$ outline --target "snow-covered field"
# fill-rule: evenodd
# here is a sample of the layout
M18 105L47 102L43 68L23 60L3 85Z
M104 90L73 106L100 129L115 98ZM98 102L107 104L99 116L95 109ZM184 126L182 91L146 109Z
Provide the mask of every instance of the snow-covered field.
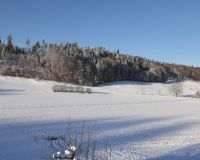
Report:
M36 140L36 136L54 134L63 134L66 128L66 123L69 119L74 123L80 123L84 120L89 125L95 124L97 129L97 142L104 143L108 137L109 145L112 149L113 159L120 160L135 160L146 159L153 160L174 159L178 160L189 159L200 159L200 100L190 98L200 87L200 83L189 81L184 82L184 96L177 98L169 95L169 84L128 82L129 81L110 83L92 88L93 94L65 93L54 93L51 88L56 82L0 76L0 159L5 160L34 160L47 159L52 153L51 149L45 142Z

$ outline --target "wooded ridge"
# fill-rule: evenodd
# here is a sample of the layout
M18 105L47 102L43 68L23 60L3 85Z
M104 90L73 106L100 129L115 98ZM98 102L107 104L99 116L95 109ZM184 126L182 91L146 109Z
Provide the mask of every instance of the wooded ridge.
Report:
M44 41L38 42L31 47L29 38L26 42L27 48L22 48L13 45L11 36L8 36L6 44L0 42L0 75L18 76L30 78L35 78L68 82L76 84L93 86L100 83L107 82L125 80L131 80L147 82L165 82L170 79L181 78L185 78L195 80L200 80L200 68L191 66L173 64L155 61L137 56L122 54L119 50L111 52L102 47L97 48L81 47L76 43L56 44L48 44Z

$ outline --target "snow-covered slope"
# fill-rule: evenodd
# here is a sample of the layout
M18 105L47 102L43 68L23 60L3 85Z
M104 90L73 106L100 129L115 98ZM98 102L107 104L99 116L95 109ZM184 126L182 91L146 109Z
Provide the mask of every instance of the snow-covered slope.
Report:
M53 152L47 145L35 139L38 135L47 135L53 133L62 134L66 128L66 121L70 118L73 122L78 123L85 120L88 125L96 124L98 132L97 138L99 142L104 142L108 137L110 146L113 148L113 159L119 160L124 159L128 160L135 159L183 159L189 157L192 159L200 159L200 150L199 146L200 140L200 100L190 98L200 87L200 83L191 81L184 82L184 96L177 98L169 95L169 84L129 82L129 81L109 83L96 87L92 87L93 94L65 93L54 93L51 88L54 84L58 84L57 82L11 77L0 77L0 159L13 160L28 160L44 159Z

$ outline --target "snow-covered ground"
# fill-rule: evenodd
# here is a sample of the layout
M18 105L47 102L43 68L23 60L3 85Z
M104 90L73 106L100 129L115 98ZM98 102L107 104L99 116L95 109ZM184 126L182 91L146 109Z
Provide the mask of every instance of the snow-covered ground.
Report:
M189 81L184 82L184 96L177 98L169 95L168 89L170 84L129 82L129 81L110 83L92 88L93 94L65 93L54 93L51 88L57 82L35 80L31 79L8 77L0 76L0 159L11 160L34 160L47 159L52 152L49 146L45 143L36 139L39 135L62 134L65 130L68 119L78 124L84 120L89 126L95 124L97 129L97 141L101 143L108 139L109 145L112 149L113 159L120 160L139 160L143 159L156 160L171 159L175 160L190 159L200 159L200 100L190 98L200 87L200 83Z

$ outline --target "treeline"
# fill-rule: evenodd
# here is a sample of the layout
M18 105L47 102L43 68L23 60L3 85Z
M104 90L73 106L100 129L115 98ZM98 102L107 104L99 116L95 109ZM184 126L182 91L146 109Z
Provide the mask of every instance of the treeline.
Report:
M31 48L30 45L30 40L26 39L26 48L21 48L12 44L12 35L8 35L6 44L0 41L0 75L18 76L30 78L35 78L60 81L83 85L88 85L92 86L104 82L108 82L122 80L132 80L150 82L165 82L170 79L180 78L188 78L194 80L200 80L200 68L189 66L164 63L159 62L136 56L122 54L119 50L111 52L102 47L97 48L81 47L76 43L56 44L49 44L44 41L35 43Z

